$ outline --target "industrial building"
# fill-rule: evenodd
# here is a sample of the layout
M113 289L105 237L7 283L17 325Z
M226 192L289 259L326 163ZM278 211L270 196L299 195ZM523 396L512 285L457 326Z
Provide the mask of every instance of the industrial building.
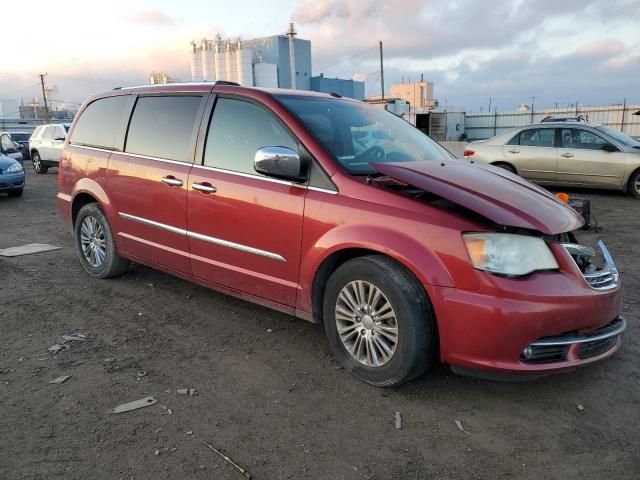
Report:
M298 37L292 23L285 35L276 35L248 40L236 39L224 39L218 34L213 40L203 39L199 42L191 41L191 67L192 81L212 81L221 80L237 82L242 85L269 88L286 88L318 91L328 93L335 93L352 98L364 99L364 83L351 80L325 78L323 75L312 77L311 55L311 42Z

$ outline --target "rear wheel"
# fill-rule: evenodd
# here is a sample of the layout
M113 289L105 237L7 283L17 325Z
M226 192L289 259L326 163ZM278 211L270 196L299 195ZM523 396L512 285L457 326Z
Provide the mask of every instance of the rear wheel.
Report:
M436 348L436 333L434 320L430 304L422 287L409 271L389 258L379 255L371 255L350 260L341 265L329 278L324 296L323 315L325 331L330 347L342 365L359 379L377 386L393 386L402 384L422 374L432 362Z
M633 197L640 198L640 169L631 175L628 184L628 191Z
M516 169L511 165L507 163L502 162L498 162L493 164L495 166L501 168L510 172L514 174L517 174Z
M21 189L12 190L8 192L8 196L11 197L21 197L23 193L23 188L19 188Z
M123 274L128 270L130 262L118 255L111 228L105 215L96 203L91 203L82 207L78 213L74 227L76 248L82 264L86 271L91 275L98 278L107 278Z
M48 171L48 167L44 165L43 164L40 156L38 152L36 151L34 152L33 152L31 157L33 166L35 172L39 174L46 174Z

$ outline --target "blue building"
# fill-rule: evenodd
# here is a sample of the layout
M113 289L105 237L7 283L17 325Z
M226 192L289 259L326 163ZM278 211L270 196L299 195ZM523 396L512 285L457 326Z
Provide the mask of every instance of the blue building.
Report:
M319 76L311 77L310 88L313 91L328 93L335 93L342 96L359 100L363 100L365 95L365 86L364 82L344 79L323 77L325 75L321 73Z
M228 80L247 86L278 88L292 88L292 76L295 75L295 88L301 90L311 90L328 93L337 93L346 97L364 99L364 82L332 78L325 78L323 74L312 78L311 41L297 38L291 23L287 35L276 35L246 40L236 39L223 39L219 34L212 40L204 39L198 42L192 42L191 61L192 81L205 81ZM295 69L290 68L292 56L295 63ZM289 49L293 44L293 52Z

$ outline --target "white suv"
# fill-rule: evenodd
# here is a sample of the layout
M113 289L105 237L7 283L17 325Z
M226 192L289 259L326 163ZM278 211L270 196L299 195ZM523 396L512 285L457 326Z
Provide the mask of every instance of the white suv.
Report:
M70 124L46 124L36 128L29 140L29 151L35 172L41 174L47 173L49 167L53 166L57 167L66 136L70 128Z

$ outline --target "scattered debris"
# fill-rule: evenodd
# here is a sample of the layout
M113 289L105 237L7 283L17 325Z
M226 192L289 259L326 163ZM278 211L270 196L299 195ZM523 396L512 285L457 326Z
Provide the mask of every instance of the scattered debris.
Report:
M116 361L116 359L114 358L108 358L104 360L104 363L112 363Z
M61 384L68 380L68 379L72 377L69 375L63 375L51 381L49 381L49 384Z
M146 285L153 288L154 286L154 284L152 283L146 283Z
M186 434L188 435L192 435L193 433L193 431L187 431Z
M270 328L269 328L265 331L268 333L272 333L274 331Z
M197 390L193 388L183 388L175 390L177 391L175 392L180 395L188 395L193 396L198 394Z
M578 411L583 411L585 408L582 404L578 404L576 408L577 408Z
M87 336L88 335L77 332L72 334L62 336L63 342L64 343L72 342L75 341L84 342L87 340Z
M136 381L140 381L142 377L148 376L146 371L142 371L137 373Z
M470 434L470 432L466 431L463 427L462 422L459 420L455 420L455 423L459 430L467 434Z
M395 427L398 431L399 430L402 428L402 421L400 412L395 412Z
M156 455L154 456L159 456L160 454L160 452L157 448L154 453Z
M156 404L157 400L152 396L120 405L111 410L110 412L115 414L122 413L142 408Z
M172 410L166 406L163 405L161 406L163 410L165 410L166 413L163 413L163 415L165 414L170 415L172 414Z
M63 350L65 350L69 349L69 346L65 344L56 344L48 348L48 351L53 354L55 354Z
M24 357L20 357L18 361L20 364L24 359Z
M61 247L54 246L49 244L42 244L34 243L21 246L7 248L5 249L0 249L0 256L11 257L38 253L60 249Z
M202 444L206 446L216 453L233 466L248 479L251 479L251 474L237 464L227 456L218 450L208 443L203 441Z

